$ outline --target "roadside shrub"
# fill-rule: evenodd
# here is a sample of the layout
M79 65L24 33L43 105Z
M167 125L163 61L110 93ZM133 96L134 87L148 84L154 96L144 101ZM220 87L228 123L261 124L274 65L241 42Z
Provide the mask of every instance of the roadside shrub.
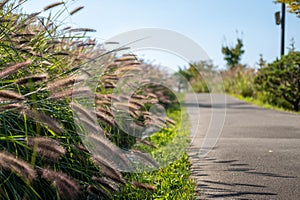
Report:
M270 103L287 108L291 108L295 111L299 111L300 107L300 52L290 51L288 54L277 60L265 67L260 69L259 70L255 79L256 88L260 91L264 91L264 94L268 94L269 99L275 99Z

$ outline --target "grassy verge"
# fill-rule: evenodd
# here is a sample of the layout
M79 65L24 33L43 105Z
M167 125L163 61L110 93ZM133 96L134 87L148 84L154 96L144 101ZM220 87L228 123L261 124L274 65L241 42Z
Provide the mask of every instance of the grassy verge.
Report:
M254 105L268 109L269 109L285 112L296 114L299 114L300 116L300 112L296 112L282 108L282 107L275 106L267 103L265 103L259 100L252 97L244 97L241 95L233 94L229 94L229 95L234 97L238 99Z
M186 152L184 151L179 152L171 148L163 148L167 146L179 147L175 149L183 149L180 147L187 147L189 144L189 125L186 123L187 115L185 110L181 110L181 114L179 111L173 111L169 114L178 124L174 127L164 129L150 137L150 141L158 148L152 152L153 156L165 154L161 157L169 159L168 155L172 157L180 155L175 161L168 164L159 170L151 172L135 173L129 173L125 175L126 179L130 180L131 183L138 182L144 184L144 189L138 188L133 184L128 184L122 189L121 193L116 195L114 199L154 199L165 200L174 199L187 200L194 199L194 193L195 183L190 178L190 164Z

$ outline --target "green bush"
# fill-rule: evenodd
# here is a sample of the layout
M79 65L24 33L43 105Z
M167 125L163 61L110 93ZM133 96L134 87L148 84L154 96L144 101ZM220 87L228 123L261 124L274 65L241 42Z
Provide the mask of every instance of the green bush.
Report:
M255 83L258 91L262 91L268 96L270 103L283 107L288 109L291 108L295 111L299 111L300 107L300 52L290 51L288 54L277 60L265 67L259 70L255 79Z

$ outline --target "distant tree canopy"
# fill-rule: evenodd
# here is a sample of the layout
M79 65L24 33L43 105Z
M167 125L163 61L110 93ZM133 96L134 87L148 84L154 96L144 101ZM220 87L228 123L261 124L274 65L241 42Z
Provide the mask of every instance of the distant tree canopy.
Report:
M300 16L300 1L298 0L276 0L276 2L281 3L286 3L288 5L289 9L289 10L291 13L295 13L299 18Z
M212 80L214 72L215 71L217 67L215 66L211 60L207 60L209 61L200 61L192 63L189 64L189 67L187 71L190 76L190 77L189 81L191 85L194 92L205 93L210 92L207 81Z
M240 64L241 58L245 51L243 49L243 43L242 39L238 38L237 40L237 44L234 47L222 46L222 52L224 56L224 59L227 63L227 67L228 65L229 69L233 69L239 66L243 66Z
M183 90L187 90L189 86L188 83L192 77L192 76L186 68L182 69L183 68L179 68L178 73L177 71L174 75L175 79L177 79L177 82L178 92L181 92Z

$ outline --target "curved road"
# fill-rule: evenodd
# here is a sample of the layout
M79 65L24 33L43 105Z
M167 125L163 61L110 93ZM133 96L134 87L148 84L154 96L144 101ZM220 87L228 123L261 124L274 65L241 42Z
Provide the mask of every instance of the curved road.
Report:
M199 158L199 152L211 118L211 106L209 94L197 94L198 101L193 100L192 95L187 95L186 100L186 106L192 126L192 132L197 133L191 145L189 152L192 165L192 176L196 179L197 185L197 199L280 199L285 200L300 199L300 115L292 114L260 108L240 101L229 96L227 96L225 123L217 143L213 149L203 158ZM200 112L200 121L195 120L199 117ZM217 107L216 109L222 109L222 106Z

